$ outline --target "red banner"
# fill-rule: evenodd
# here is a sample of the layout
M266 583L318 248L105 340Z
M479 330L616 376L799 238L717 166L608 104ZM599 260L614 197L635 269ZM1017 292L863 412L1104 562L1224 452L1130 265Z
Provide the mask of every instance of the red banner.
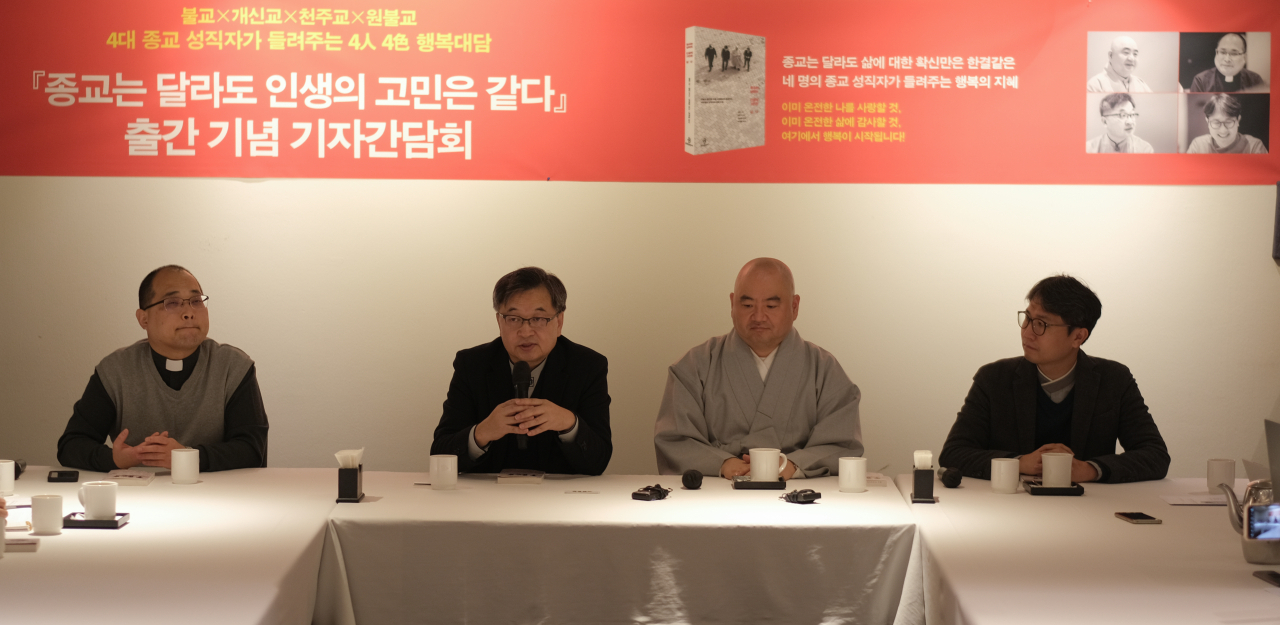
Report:
M3 175L287 177L700 182L1095 184L1271 184L1280 179L1280 158L1271 151L1270 36L1280 24L1274 0L1240 0L1226 10L1190 0L977 0L968 3L827 1L703 3L649 0L547 0L542 2L381 0L373 7L275 2L251 8L220 2L47 0L8 8L10 35L3 40Z

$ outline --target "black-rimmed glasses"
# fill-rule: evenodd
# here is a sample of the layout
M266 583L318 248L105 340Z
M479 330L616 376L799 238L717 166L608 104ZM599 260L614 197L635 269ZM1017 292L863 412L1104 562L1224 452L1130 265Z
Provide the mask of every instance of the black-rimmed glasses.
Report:
M508 315L499 313L499 317L503 325L510 329L518 329L526 323L528 323L532 329L542 329L547 327L554 317L536 317L526 318L515 315Z
M1020 328L1025 329L1030 325L1035 335L1044 335L1049 327L1070 327L1070 324L1051 324L1040 319L1032 318L1027 311L1018 311L1018 324Z
M184 303L188 303L193 310L204 309L209 298L207 295L199 295L188 298L172 297L168 297L142 308L144 311L154 307L163 304L165 312L173 312L179 310Z

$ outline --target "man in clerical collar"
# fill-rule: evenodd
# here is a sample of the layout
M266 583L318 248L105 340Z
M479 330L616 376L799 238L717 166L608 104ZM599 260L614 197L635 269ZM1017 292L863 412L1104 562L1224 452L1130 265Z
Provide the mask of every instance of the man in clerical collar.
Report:
M1151 88L1133 73L1138 65L1139 49L1135 40L1127 36L1119 36L1112 40L1108 56L1108 63L1100 73L1090 78L1087 84L1087 92L1152 92Z
M549 473L600 475L606 468L612 453L606 357L561 335L568 294L561 279L537 267L524 267L501 277L494 288L492 302L500 336L491 342L457 352L453 365L454 371L430 453L457 455L459 472L497 473L505 469L533 469ZM516 396L515 369L521 363L531 370L527 399Z
M1099 108L1105 132L1086 142L1086 153L1138 153L1147 154L1154 153L1153 147L1148 143L1134 134L1138 118L1135 102L1128 93L1113 93L1102 98Z
M1205 70L1194 76L1189 92L1218 92L1263 91L1266 87L1266 82L1260 74L1247 69L1247 39L1245 33L1229 33L1221 37L1214 51L1214 68Z
M654 439L660 474L679 474L691 469L728 479L750 473L751 448L778 448L789 458L780 475L785 479L837 475L840 456L862 456L859 410L860 392L830 353L804 340L794 328L800 302L789 267L773 258L756 258L741 268L729 299L734 330L693 348L669 368L668 379L656 422Z
M139 286L136 319L148 338L113 352L98 364L58 443L58 461L65 466L103 472L137 465L170 468L172 449L194 448L200 450L200 471L209 471L266 466L268 422L256 376L256 365L242 350L207 339L209 326L208 299L192 272L174 264L151 271ZM103 445L110 436L111 446Z
M944 445L939 461L940 466L961 469L966 476L989 480L992 458L1018 458L1022 475L1041 475L1043 454L1049 452L1073 453L1072 482L1126 482L1161 479L1166 475L1171 458L1129 369L1120 363L1086 355L1080 347L1090 337L1103 308L1095 293L1073 277L1061 275L1040 280L1027 295L1028 307L1018 313L1024 356L996 361L980 368ZM1115 454L1117 440L1125 451Z

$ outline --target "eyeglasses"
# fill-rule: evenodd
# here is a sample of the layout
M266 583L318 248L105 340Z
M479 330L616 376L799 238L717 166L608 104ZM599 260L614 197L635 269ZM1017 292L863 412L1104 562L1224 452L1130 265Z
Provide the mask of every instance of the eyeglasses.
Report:
M534 329L542 329L547 327L554 317L537 317L525 318L515 315L509 315L499 314L499 318L505 327L513 330L518 329L527 323Z
M1070 324L1054 324L1048 323L1040 319L1031 318L1026 310L1018 312L1018 324L1020 328L1025 329L1030 325L1035 335L1044 335L1048 327L1070 327Z
M1116 113L1112 114L1103 115L1103 117L1118 117L1123 121L1127 121L1136 120L1140 115L1136 113Z
M1241 57L1245 55L1245 53L1241 51L1222 49L1216 49L1216 55L1223 56L1228 56L1232 58L1237 58Z
M1239 121L1238 119L1230 119L1224 121L1212 120L1208 120L1209 127L1216 130L1224 127L1228 129L1231 129L1236 127Z
M206 295L197 295L189 298L169 297L142 308L142 310L146 310L162 304L164 305L164 310L168 312L174 312L180 309L184 303L189 303L193 310L198 310L206 308L206 303L210 297Z

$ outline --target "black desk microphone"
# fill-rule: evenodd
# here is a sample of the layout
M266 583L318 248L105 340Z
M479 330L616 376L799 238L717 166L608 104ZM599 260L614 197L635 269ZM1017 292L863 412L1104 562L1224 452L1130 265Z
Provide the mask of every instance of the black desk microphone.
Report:
M527 398L529 394L529 388L531 380L531 369L527 362L522 361L515 363L512 372L513 383L515 388L516 398ZM528 445L528 435L524 434L516 434L518 449L523 450L527 449Z
M682 476L682 482L685 488L691 490L697 490L702 486L703 476L697 469L688 469Z

